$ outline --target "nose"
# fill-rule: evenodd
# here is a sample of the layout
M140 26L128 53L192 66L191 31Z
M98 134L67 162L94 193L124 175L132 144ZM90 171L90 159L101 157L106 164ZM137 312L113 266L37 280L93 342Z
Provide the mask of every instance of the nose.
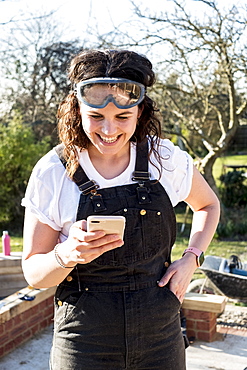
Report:
M109 135L113 135L117 133L117 125L113 122L115 121L111 120L105 119L102 123L101 131L106 135L111 136Z

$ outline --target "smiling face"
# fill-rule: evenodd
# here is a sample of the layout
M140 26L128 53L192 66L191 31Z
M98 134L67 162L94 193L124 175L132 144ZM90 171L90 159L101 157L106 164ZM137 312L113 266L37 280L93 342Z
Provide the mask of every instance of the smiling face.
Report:
M129 152L129 142L135 131L136 130L137 120L140 115L140 109L136 106L126 109L118 109L113 103L109 103L105 108L92 108L80 102L80 111L82 119L82 126L85 133L91 142L89 149L89 154L90 151L99 156L103 155L106 156L120 156Z

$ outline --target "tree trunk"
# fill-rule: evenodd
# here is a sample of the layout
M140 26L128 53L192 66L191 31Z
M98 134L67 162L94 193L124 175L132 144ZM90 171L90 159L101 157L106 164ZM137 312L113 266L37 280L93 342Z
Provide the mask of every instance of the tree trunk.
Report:
M201 172L205 179L208 183L212 189L216 194L219 198L219 194L213 174L213 166L216 160L219 156L220 154L219 152L211 151L200 161L199 168L200 172Z

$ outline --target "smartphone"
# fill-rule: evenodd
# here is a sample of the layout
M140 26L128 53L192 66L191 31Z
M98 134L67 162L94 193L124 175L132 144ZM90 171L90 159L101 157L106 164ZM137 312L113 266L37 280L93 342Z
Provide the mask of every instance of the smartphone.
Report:
M125 225L125 217L123 216L110 216L98 215L100 216L92 215L94 216L89 216L87 219L87 230L89 231L93 231L102 230L106 232L106 234L119 234L120 238L123 240Z

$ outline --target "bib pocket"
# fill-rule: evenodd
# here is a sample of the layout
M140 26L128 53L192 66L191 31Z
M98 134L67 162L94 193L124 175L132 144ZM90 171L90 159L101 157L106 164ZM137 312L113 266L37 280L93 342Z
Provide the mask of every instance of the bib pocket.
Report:
M164 242L162 230L162 226L164 219L162 222L162 212L159 210L155 210L128 208L129 209L124 209L112 214L115 215L123 215L126 219L126 223L124 235L124 245L121 247L105 253L101 256L95 259L95 263L102 265L111 265L116 266L126 264L130 264L154 257L160 250L164 248Z

